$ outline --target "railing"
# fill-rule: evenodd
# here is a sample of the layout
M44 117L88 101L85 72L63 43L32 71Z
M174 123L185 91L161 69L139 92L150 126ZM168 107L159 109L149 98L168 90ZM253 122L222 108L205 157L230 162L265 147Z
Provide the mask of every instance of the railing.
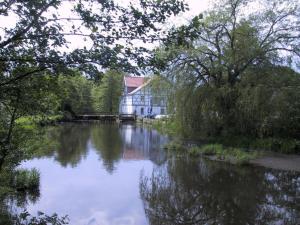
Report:
M75 120L80 121L96 120L103 121L115 121L119 119L121 121L132 121L136 120L136 115L134 114L126 114L120 113L122 114L117 114L105 113L101 112L101 114L99 113L91 113L77 114L75 118Z
M77 113L77 115L118 115L118 112L79 112L81 113Z

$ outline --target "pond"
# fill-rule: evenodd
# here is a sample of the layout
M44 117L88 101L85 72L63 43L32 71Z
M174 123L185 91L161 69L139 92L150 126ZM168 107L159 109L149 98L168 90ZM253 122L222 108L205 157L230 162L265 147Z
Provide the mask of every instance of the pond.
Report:
M177 155L166 153L162 147L168 142L168 138L151 129L130 125L106 124L66 124L49 129L47 136L47 148L41 149L35 158L22 164L24 168L36 168L41 172L40 193L36 198L28 198L23 206L30 213L35 215L38 210L50 215L56 213L61 216L68 215L71 225L142 225L151 224L155 225L192 224L230 224L234 225L253 224L300 224L300 173L274 170L251 166L243 167L200 159L192 159L183 154Z

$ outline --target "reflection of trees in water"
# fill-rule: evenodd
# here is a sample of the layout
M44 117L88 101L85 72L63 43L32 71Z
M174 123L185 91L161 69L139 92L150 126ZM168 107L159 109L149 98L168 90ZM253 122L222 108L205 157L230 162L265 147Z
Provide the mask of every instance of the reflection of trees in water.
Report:
M86 157L88 149L87 147L88 141L90 137L90 129L91 131L90 125L86 124L87 125L81 124L67 124L58 128L56 135L56 138L58 142L58 146L55 152L55 158L61 165L65 167L69 165L76 167L81 160Z
M36 157L53 157L64 167L70 165L75 168L81 160L87 156L88 152L88 141L90 140L102 160L107 171L112 172L115 167L115 163L122 159L120 158L137 160L144 159L149 159L158 165L164 163L166 159L166 155L162 147L167 141L166 137L159 134L157 131L131 125L121 125L119 128L118 124L113 123L101 124L75 124L73 123L55 127L51 127L44 131L43 135L36 139L30 144L33 146Z
M91 132L92 142L97 152L100 156L107 171L111 173L115 168L115 163L119 161L122 155L122 142L117 124L111 123L107 123L109 124L101 124L101 126L93 126Z
M28 191L22 192L12 192L5 195L0 198L0 224L7 225L15 225L18 218L20 212L20 208L25 209L28 204L31 203L36 203L40 197L40 193L39 188L35 190Z
M185 158L171 158L166 165L155 168L151 177L142 176L140 186L140 191L146 214L151 224L181 225L199 224L275 224L277 220L280 224L299 224L300 200L299 201L300 187L300 180L299 175L293 173L272 171L253 168L243 168L202 160L198 161Z
M34 139L31 144L33 147L34 157L53 157L64 167L69 166L76 167L81 160L86 157L88 149L87 147L90 136L90 132L91 128L89 124L79 124L72 123L54 127L50 127L43 131L38 138Z

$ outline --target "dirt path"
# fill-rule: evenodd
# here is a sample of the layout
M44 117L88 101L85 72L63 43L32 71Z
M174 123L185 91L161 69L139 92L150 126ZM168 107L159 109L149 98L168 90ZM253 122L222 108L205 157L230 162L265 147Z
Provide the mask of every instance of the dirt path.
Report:
M272 154L253 160L250 161L251 164L262 166L269 168L278 169L282 170L295 171L300 172L300 155L292 155L276 154L272 153Z

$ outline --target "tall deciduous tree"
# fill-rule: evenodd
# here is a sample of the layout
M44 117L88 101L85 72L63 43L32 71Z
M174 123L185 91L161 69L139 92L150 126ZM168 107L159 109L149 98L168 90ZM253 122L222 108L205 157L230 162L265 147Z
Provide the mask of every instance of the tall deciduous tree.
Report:
M113 113L117 113L119 109L119 103L122 91L122 84L123 74L119 72L113 70L109 70L111 71L106 72L103 77L101 83L97 86L94 87L92 92L93 98L93 100L94 110L98 112Z
M300 53L300 14L299 1L293 1L282 0L278 1L252 0L227 0L225 1L217 1L214 7L200 16L196 16L188 25L173 29L170 33L163 46L156 51L155 62L159 69L163 69L170 79L176 83L177 90L176 95L176 106L177 118L185 131L193 134L213 136L220 135L247 135L263 137L270 136L299 138L300 125L298 108L299 102L287 100L284 96L296 96L299 92L299 75L283 66L293 67L299 63ZM284 129L283 123L294 125L289 129ZM278 83L273 82L281 76L286 77ZM284 115L289 115L288 121ZM261 96L258 102L256 97Z
M178 69L186 72L184 79L188 73L188 81L194 84L206 84L218 86L225 84L232 86L241 79L244 72L251 66L258 66L266 63L295 65L299 61L300 53L300 14L299 1L275 0L270 1L258 0L228 0L224 1L217 1L213 9L204 13L202 16L196 16L189 25L174 29L169 33L169 37L165 43L165 47L157 52L157 61L160 68L168 68L172 70ZM169 62L167 65L163 62Z

